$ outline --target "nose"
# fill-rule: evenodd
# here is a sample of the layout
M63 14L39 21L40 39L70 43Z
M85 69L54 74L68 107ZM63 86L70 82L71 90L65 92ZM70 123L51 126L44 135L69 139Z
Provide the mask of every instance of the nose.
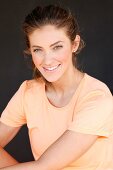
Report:
M43 63L46 65L51 65L51 64L53 60L52 53L49 52L45 54L43 59Z

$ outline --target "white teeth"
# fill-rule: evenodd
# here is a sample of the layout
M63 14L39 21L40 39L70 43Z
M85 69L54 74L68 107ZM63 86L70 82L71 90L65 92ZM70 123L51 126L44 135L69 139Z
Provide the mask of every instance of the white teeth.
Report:
M48 68L45 68L46 70L51 71L55 70L59 65L56 66Z

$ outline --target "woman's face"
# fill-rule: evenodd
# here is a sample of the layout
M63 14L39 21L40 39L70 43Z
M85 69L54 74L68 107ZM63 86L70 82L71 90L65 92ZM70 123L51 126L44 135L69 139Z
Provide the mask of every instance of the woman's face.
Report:
M79 36L76 36L75 41L73 45L63 29L58 29L55 27L51 25L48 25L46 26L41 27L41 29L37 29L30 34L29 37L30 46L30 50L32 57L34 63L37 68L43 76L48 82L54 82L56 81L66 74L70 69L70 68L74 67L72 63L72 52L77 50L80 40Z

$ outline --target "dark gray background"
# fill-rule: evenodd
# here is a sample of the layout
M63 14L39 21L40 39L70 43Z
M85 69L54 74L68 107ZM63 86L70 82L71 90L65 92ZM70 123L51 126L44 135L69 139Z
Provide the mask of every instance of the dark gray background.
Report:
M81 35L85 42L86 42L86 46L79 56L79 61L81 66L84 71L93 76L106 83L110 89L113 94L113 69L112 71L113 65L113 0L60 0L60 2L64 7L68 7L76 13L81 30ZM24 47L24 43L23 34L21 28L22 23L26 14L37 5L41 5L52 4L59 2L54 0L0 0L0 79L1 77L0 86L0 112L2 112L5 107L12 96L16 91L22 82L26 79L31 79L32 73L30 69L28 69L23 53ZM29 141L27 133L27 129L25 125L16 137L6 148L17 160L22 162L25 161L29 161L33 159L30 148Z

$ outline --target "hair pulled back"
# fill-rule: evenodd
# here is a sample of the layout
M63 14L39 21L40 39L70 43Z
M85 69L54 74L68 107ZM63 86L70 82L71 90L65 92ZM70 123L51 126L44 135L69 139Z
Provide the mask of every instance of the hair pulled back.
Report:
M23 24L23 29L25 36L26 45L27 47L25 51L26 54L29 54L30 43L29 42L29 35L34 31L37 29L42 27L46 25L52 25L59 29L60 28L64 28L69 39L73 42L76 36L80 34L79 27L76 19L72 14L70 10L68 10L56 5L49 5L47 6L43 6L45 7L38 6L33 10L32 10L30 14L27 15ZM73 54L73 58L79 53L84 46L84 43L82 39L80 41L79 47L75 54ZM41 75L33 63L32 62L33 66L34 74L34 78L37 78L41 76Z

